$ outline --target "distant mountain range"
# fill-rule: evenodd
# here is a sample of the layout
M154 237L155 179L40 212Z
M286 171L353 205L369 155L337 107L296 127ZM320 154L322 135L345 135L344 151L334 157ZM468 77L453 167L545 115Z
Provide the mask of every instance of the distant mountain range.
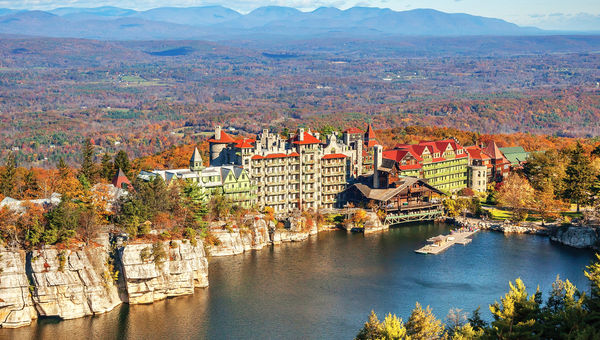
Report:
M83 38L106 40L157 40L170 39L174 40L191 39L219 40L240 39L297 39L334 37L339 38L375 38L395 36L481 36L538 35L551 33L536 28L520 26L498 19L462 14L451 14L429 9L421 9L406 11L366 7L355 7L345 10L334 8L320 8L310 12L302 12L294 8L271 6L259 8L245 15L221 6L206 6L185 8L165 7L144 11L139 11L114 7L80 8L65 7L47 11L22 11L10 9L0 9L0 33L18 35Z

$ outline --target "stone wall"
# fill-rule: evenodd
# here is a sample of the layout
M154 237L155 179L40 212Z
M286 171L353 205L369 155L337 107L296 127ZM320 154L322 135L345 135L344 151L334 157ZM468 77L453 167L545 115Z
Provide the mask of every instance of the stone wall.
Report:
M29 290L29 283L26 275L25 266L25 253L17 251L10 251L0 246L0 328L14 328L29 325L37 316Z
M192 245L188 240L174 240L172 241L158 241L154 243L144 243L126 244L120 247L117 252L121 274L119 279L123 290L127 293L122 299L131 304L145 304L171 297L193 294L195 288L208 286L208 265L202 240L198 240L196 245Z
M61 250L54 247L45 247L39 250L35 250L27 255L27 271L33 287L31 294L36 309L40 316L51 316L69 319L108 312L121 303L117 288L113 283L112 275L105 272L105 265L108 255L107 251L102 247L87 250L81 249L75 251L67 249ZM100 268L92 266L91 257L99 258L103 260Z

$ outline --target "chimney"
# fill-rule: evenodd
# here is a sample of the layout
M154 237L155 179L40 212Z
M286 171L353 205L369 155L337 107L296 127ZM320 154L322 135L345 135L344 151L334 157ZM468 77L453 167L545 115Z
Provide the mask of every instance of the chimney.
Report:
M379 168L382 162L382 153L383 147L380 145L376 145L373 147L374 157L374 163L373 184L373 188L378 189L379 189L380 186L379 179L378 167Z
M220 140L221 138L221 127L222 126L218 125L215 128L215 140Z
M298 134L299 135L298 138L299 141L304 141L304 129L302 128L300 128Z

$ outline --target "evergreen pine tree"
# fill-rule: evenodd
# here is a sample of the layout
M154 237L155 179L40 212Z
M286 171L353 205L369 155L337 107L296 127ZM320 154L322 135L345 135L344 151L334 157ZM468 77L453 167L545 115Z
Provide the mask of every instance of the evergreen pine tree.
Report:
M102 156L101 161L101 165L100 174L102 178L111 181L114 175L115 175L114 164L113 164L111 156L106 153Z
M14 194L15 185L16 177L16 172L17 164L15 156L13 153L9 153L6 159L4 169L0 175L0 192L5 196L10 196Z
M358 340L363 340L382 339L382 329L381 331L382 326L378 319L378 318L374 311L371 311L368 320L363 327L358 333L355 339Z
M82 153L82 162L80 171L79 175L83 175L89 182L92 186L95 182L97 172L95 163L94 162L94 149L90 139L86 139Z
M70 176L70 170L66 163L65 162L63 157L60 157L59 162L57 165L58 174L60 179L64 181L65 180Z
M481 318L480 309L480 305L478 308L473 311L471 317L467 319L467 320L471 326L472 326L475 331L480 331L486 328L487 326L487 322L486 322Z
M128 178L131 178L131 167L130 162L128 156L126 152L122 150L120 150L115 157L114 161L113 174L112 172L113 177L117 172L119 168L123 171Z
M412 312L406 324L407 334L414 339L437 339L441 337L444 329L441 321L435 318L429 306L424 310L417 301L415 309Z
M385 318L380 328L381 334L383 339L396 340L402 340L407 339L407 330L402 320L395 315L392 315L390 312Z
M540 315L541 294L538 290L535 294L530 296L527 292L524 284L521 279L517 279L514 285L510 283L510 291L502 298L500 303L496 302L490 306L490 310L493 316L494 320L491 325L492 327L487 329L486 333L493 338L522 340L531 339L540 339L541 328L539 323Z
M552 285L552 290L546 304L543 309L542 321L544 328L543 338L548 339L559 339L570 338L568 337L581 329L581 322L587 314L583 306L585 298L569 280L563 281L557 276L556 280Z
M591 294L586 300L585 304L588 312L588 314L585 320L585 324L596 330L596 334L600 337L600 255L596 254L596 261L585 268L587 269L584 273L590 282L591 288Z
M23 192L25 198L32 198L36 197L39 193L40 192L40 188L37 177L35 173L32 169L28 169L30 170L25 174L23 179L24 183Z
M581 144L578 142L575 148L571 153L571 157L570 162L566 169L565 186L565 197L576 203L578 213L580 210L580 205L588 202L591 198L591 189L595 179L595 174L589 158L585 153Z

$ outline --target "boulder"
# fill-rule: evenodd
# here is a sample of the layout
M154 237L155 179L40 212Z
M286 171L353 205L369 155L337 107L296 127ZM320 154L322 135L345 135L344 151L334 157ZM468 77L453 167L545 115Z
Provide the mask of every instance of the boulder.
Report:
M597 228L587 227L569 226L565 227L558 228L555 232L551 237L551 240L573 247L578 248L592 248L596 246L600 243L600 237Z

